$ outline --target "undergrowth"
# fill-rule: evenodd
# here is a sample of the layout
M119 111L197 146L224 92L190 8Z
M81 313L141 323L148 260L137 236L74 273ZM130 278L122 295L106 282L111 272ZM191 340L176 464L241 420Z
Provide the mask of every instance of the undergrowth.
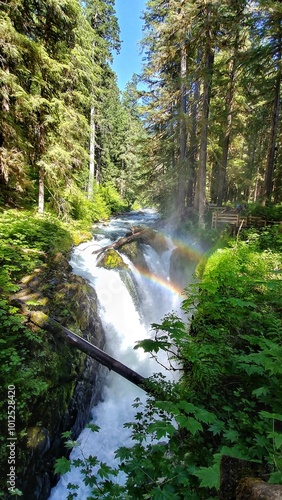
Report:
M48 266L49 260L56 252L65 253L69 252L73 244L89 238L90 233L81 228L77 223L75 227L63 223L50 214L42 217L30 211L4 210L0 213L0 323L1 327L0 344L0 369L1 387L0 410L0 452L1 470L5 470L7 463L7 438L8 434L7 407L8 386L16 386L16 418L17 440L24 439L26 425L31 422L32 403L39 398L45 397L55 373L55 353L48 352L44 331L31 330L25 326L26 320L10 302L11 295L19 290L21 279L38 268L44 269ZM2 480L7 480L3 473ZM5 484L0 486L0 493Z

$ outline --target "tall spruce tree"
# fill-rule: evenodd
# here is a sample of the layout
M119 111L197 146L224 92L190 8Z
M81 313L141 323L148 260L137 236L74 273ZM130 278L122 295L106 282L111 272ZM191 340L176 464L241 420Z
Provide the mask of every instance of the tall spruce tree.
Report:
M119 28L114 8L114 0L89 0L84 3L85 15L94 32L94 37L92 45L92 62L98 69L99 80L94 84L91 90L90 132L90 155L89 168L88 195L90 199L93 195L94 181L99 183L101 179L101 162L99 161L102 145L98 143L98 138L102 136L99 130L99 115L101 115L101 107L106 94L108 95L108 88L114 80L114 76L109 66L112 59L112 53L114 50L118 52L120 47L119 32Z

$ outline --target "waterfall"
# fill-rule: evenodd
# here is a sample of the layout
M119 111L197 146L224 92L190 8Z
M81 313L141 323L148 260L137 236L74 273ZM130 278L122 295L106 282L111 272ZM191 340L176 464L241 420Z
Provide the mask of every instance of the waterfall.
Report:
M170 282L169 273L170 255L175 245L167 238L167 247L161 256L153 248L146 244L142 246L144 256L149 272L143 273L135 267L128 257L122 255L129 268L129 287L121 274L126 271L109 270L96 266L94 250L104 246L127 233L130 226L141 224L148 226L157 219L157 214L152 211L139 211L113 220L106 226L100 225L91 242L80 244L73 252L71 260L73 272L88 280L96 290L99 303L98 309L106 334L106 351L117 359L145 377L161 371L160 366L140 349L136 351L132 350L136 342L150 336L150 324L160 322L164 315L174 310L179 311L182 298L175 290ZM136 397L145 400L146 396L143 391L115 373L108 373L105 380L102 401L92 409L92 422L100 427L99 433L94 433L88 428L84 429L78 439L80 446L72 451L71 458L79 458L83 450L83 456L94 455L111 466L115 466L114 451L121 446L130 445L130 430L123 427L124 423L133 420L135 411L132 404ZM65 500L68 494L67 483L79 484L79 500L86 500L90 491L84 484L78 469L74 469L63 476L51 493L50 500ZM118 481L123 481L121 476Z

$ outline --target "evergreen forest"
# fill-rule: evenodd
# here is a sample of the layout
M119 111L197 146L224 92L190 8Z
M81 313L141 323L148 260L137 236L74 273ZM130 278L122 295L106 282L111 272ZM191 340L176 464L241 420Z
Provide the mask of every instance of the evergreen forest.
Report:
M172 312L159 324L153 324L154 340L142 340L137 347L156 357L161 350L167 353L170 367L182 365L179 381L173 384L158 376L151 379L152 389L145 405L136 399L136 421L127 424L132 433L133 448L121 447L116 453L127 478L124 486L114 482L118 471L98 462L94 456L73 464L83 470L86 483L92 488L91 499L197 500L219 498L222 458L227 457L246 463L249 474L271 485L282 485L282 289L282 138L280 97L282 72L282 3L278 0L148 0L143 14L142 73L133 74L124 91L119 90L112 63L122 44L114 0L1 0L0 5L0 368L1 384L0 419L0 468L6 471L7 387L17 386L18 477L22 477L29 464L26 448L27 428L38 426L37 412L45 426L55 426L51 409L55 398L65 410L74 390L74 381L83 360L78 354L68 376L70 350L55 347L49 334L29 324L27 315L12 298L28 280L43 276L40 285L60 321L80 331L73 312L62 295L52 293L55 282L67 275L67 264L72 246L91 239L93 223L106 221L117 214L143 207L154 207L164 219L172 220L178 236L192 232L207 251L195 270L196 284L186 284L182 308L191 320L183 321ZM255 218L259 224L234 229L211 227L213 210ZM69 455L60 449L52 466L57 475L70 469ZM13 495L30 500L20 479ZM78 445L68 430L63 434L68 448ZM5 477L0 483L0 498L9 499ZM26 306L39 310L47 305L32 298ZM75 485L69 485L69 499L79 498ZM97 475L90 474L92 465L99 466ZM233 495L220 500L236 500Z

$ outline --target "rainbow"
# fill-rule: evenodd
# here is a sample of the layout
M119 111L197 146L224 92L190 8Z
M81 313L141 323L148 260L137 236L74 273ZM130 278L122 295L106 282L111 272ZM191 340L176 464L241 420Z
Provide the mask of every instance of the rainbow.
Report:
M178 284L172 282L170 279L166 279L155 274L139 266L134 265L134 266L140 274L141 275L149 281L154 283L162 287L179 296L180 296L184 297L185 293L182 286L181 288Z
M179 238L172 238L172 240L175 245L180 252L182 256L196 263L198 263L202 258L205 252L201 249L199 247L195 247L191 244L190 244L186 241L184 241Z
M135 267L140 274L144 277L151 282L155 283L161 287L168 290L172 293L184 298L185 296L185 292L183 287L169 279L166 279L151 272L147 269L142 268L144 267L134 265ZM187 242L182 240L179 238L173 238L172 240L176 248L174 250L178 252L180 259L187 260L187 262L192 262L196 264L200 261L204 254L203 250L196 248L192 245ZM166 237L164 233L157 233L165 238Z

